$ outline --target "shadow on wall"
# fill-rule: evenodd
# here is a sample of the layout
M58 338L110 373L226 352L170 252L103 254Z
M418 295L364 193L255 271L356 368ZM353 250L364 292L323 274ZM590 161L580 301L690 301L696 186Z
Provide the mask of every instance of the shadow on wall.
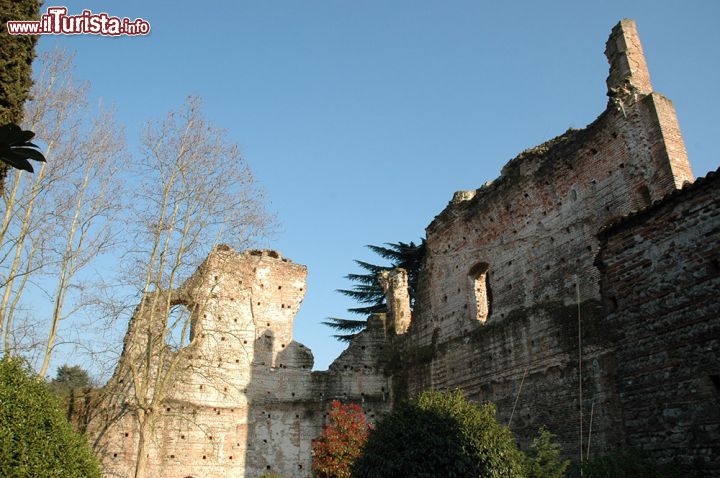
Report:
M309 349L294 341L287 344L279 343L273 330L267 328L255 339L248 383L246 388L247 408L245 459L245 476L254 478L265 473L277 473L282 476L307 476L310 472L310 442L319 432L322 422L322 400L311 395L313 390L311 373L313 358Z

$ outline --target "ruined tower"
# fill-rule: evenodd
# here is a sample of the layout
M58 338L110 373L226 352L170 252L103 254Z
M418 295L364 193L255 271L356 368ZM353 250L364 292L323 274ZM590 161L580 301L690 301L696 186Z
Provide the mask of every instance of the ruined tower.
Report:
M379 275L379 281L384 291L388 308L387 321L388 319L388 328L393 334L400 335L404 334L407 330L410 324L411 315L410 298L407 271L401 268L397 268L389 271L382 271Z
M173 365L172 373L165 367L160 374L169 382L155 404L154 423L148 427L145 448L147 459L146 476L251 477L270 471L286 476L308 476L310 468L310 443L325 422L325 411L332 399L354 400L362 403L369 416L391 407L390 386L378 360L385 343L383 324L372 323L345 355L336 361L337 374L312 372L313 358L310 350L292 339L292 323L305 294L306 268L281 257L276 251L251 251L238 253L226 246L218 246L179 290L162 292L163 297L171 296L172 307L187 307L191 312L191 340L185 348L165 353L163 363ZM133 406L140 367L148 342L155 347L167 347L156 337L169 317L158 307L139 307L131 322L125 341L125 350L115 374L106 387L109 393L105 411L91 428L107 476L133 476L138 451L139 425ZM149 371L154 380L158 373L159 365ZM151 304L157 293L146 298L145 303ZM146 340L155 333L155 340Z

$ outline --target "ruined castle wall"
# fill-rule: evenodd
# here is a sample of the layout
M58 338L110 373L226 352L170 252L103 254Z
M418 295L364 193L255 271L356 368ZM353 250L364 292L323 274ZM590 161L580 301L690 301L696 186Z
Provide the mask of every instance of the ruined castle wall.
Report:
M154 421L149 428L146 449L148 460L146 476L178 477L256 477L271 470L285 477L304 477L309 475L311 466L311 440L320 434L330 402L335 399L360 403L371 417L390 408L389 380L379 359L386 342L384 322L377 317L326 373L312 373L313 357L311 351L292 339L292 322L305 294L306 268L283 258L275 251L253 251L237 253L225 245L214 250L193 276L176 291L152 294L145 301L158 307L139 307L130 324L123 355L115 374L106 387L110 398L98 415L98 423L88 429L108 476L133 477L140 436L137 415L133 408L135 388L144 372L143 365L148 336L155 349L152 357L160 357L160 347L167 347L158 337L168 316L154 298L169 298L172 306L186 306L192 315L191 342L179 350L162 349L165 359L151 366L152 380L161 377L160 385L150 387L156 398L152 403Z
M328 371L312 372L317 384L314 389L319 391L325 402L336 399L344 402L350 399L361 404L369 422L372 423L380 416L391 409L393 403L391 370L398 365L390 362L394 346L388 339L384 315L373 315L368 320L368 327L354 338L347 348L329 367Z
M699 467L703 476L720 475L720 303L717 296L720 286L720 175L714 173L639 214L622 221L602 233L603 244L598 260L603 273L602 291L610 311L603 326L611 332L617 363L615 382L622 407L623 429L628 445L646 450L661 462L677 461L688 468Z
M504 167L499 178L475 191L460 191L427 228L426 255L412 314L404 271L395 271L384 278L389 312L368 318L368 325L325 372L312 372L312 352L292 339L292 322L304 296L306 269L269 250L237 253L226 246L217 247L194 275L177 290L148 294L131 321L117 371L106 388L113 392L99 415L106 426L88 426L108 476L132 476L140 433L133 404L134 371L148 346L165 355L150 367L150 378L168 376L162 399L153 402L155 418L147 448L149 477L255 477L270 470L288 478L309 476L311 440L321 432L332 399L360 403L371 421L388 411L396 400L430 389L462 388L472 400L496 402L500 423L507 423L525 447L543 424L558 436L567 456L576 457L591 438L593 454L619 445L641 446L665 461L676 454L686 464L703 457L709 470L717 473L718 411L718 248L718 178L709 178L677 191L693 179L672 102L653 91L635 24L625 19L614 28L605 50L610 66L607 109L586 129L571 131L519 155ZM168 315L154 300L191 310L190 344L176 351L157 338ZM644 211L618 223L618 219L640 210Z
M582 348L583 397L582 408L586 420L593 413L592 441L596 450L620 443L618 403L612 378L616 366L607 333L598 325L604 314L599 285L601 276L593 261L600 247L595 233L607 222L644 207L670 193L692 177L672 105L665 97L651 91L647 75L632 76L645 65L636 61L642 54L633 22L623 21L613 31L608 45L621 43L622 48L608 56L614 69L619 55L625 55L636 68L620 72L611 69L608 85L610 98L608 109L586 129L569 132L522 154L504 166L501 177L477 190L457 193L449 205L427 228L427 254L407 344L411 369L406 375L406 394L413 395L427 388L463 388L473 399L494 401L500 416L526 445L541 425L547 425L569 450L577 448L580 440L578 305L585 339ZM587 440L587 423L582 440Z
M411 302L409 288L409 279L407 271L401 268L396 268L389 271L382 271L378 276L378 281L384 292L386 304L388 304L388 312L387 316L388 324L388 328L393 334L400 335L406 333L411 321Z

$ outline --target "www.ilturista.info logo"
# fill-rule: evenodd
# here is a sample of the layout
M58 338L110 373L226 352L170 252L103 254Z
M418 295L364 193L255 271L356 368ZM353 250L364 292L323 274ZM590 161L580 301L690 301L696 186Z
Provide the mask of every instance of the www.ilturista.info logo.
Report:
M47 13L42 15L39 21L7 21L7 32L12 35L68 34L66 35L87 34L110 36L132 35L148 35L150 31L150 23L141 18L133 20L111 16L104 12L95 14L86 9L80 15L67 15L67 8L59 6L47 7Z

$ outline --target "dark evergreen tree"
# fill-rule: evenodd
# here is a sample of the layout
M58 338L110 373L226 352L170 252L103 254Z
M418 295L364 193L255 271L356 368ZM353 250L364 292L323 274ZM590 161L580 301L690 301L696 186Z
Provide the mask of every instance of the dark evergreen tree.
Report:
M38 36L20 35L15 36L7 34L6 23L10 20L37 20L39 16L40 0L0 0L0 20L1 24L0 41L0 126L12 123L19 125L23 118L23 105L28 96L32 82L32 72L31 65L35 55L35 46ZM7 164L0 164L0 193L3 189L4 180L7 170Z
M91 387L92 385L90 377L87 371L78 365L72 366L65 364L58 368L56 377L50 382L50 387L57 393L62 396L69 394L71 390L80 389L86 389Z
M385 295L378 279L378 273L396 268L404 268L408 274L409 294L413 308L419 275L424 256L425 244L424 238L419 244L402 242L394 243L387 243L383 246L367 245L368 248L390 263L386 265L378 265L358 260L354 262L367 273L349 274L344 278L356 283L351 289L340 289L337 291L358 301L359 306L347 309L350 313L365 317L374 313L386 313ZM330 317L323 323L339 331L334 337L342 341L349 342L358 333L365 329L366 319L349 319L334 317Z

